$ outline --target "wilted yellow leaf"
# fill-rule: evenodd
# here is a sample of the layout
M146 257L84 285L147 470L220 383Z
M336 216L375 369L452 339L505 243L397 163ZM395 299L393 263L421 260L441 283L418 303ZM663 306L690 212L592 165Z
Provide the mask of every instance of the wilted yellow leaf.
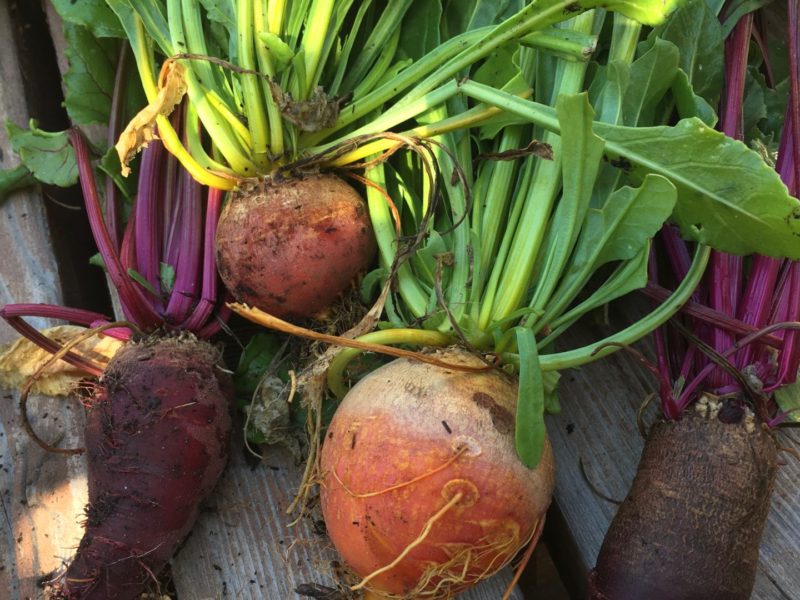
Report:
M52 355L26 339L22 337L13 343L0 347L0 388L21 389L29 379ZM32 392L52 396L68 395L72 393L77 382L86 377L85 373L60 359L48 367L37 379L32 388ZM106 364L125 342L104 336L95 336L78 344L73 351L100 364ZM60 326L42 330L41 333L59 343L64 344L87 329L76 326Z
M158 85L159 89L156 98L136 115L121 134L115 147L117 151L122 168L122 175L127 176L130 172L128 164L142 147L146 147L156 136L154 131L157 117L170 115L176 106L187 92L187 85L185 79L185 69L180 63L174 60L167 60L162 67L159 77Z

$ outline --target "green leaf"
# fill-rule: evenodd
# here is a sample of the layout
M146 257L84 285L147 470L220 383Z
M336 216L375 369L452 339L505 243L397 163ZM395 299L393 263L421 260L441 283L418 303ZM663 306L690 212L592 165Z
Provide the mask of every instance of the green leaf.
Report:
M100 268L106 271L106 266L101 253L98 252L91 256L89 260L89 264Z
M680 68L672 84L672 92L680 118L684 118L697 117L710 127L715 127L718 121L718 117L713 107L702 97L694 93L686 73ZM742 111L746 114L746 108Z
M123 28L113 11L109 8L104 0L51 0L54 7L64 22L89 28L94 36L101 37L125 38L125 33Z
M637 189L626 187L621 188L612 195L602 210L591 209L587 215L588 226L592 227L592 217L597 216L597 225L603 233L603 244L593 263L593 269L612 261L630 259L636 256L661 227L673 211L676 201L676 189L668 179L655 175L647 175L642 185Z
M599 288L592 292L591 296L566 312L551 323L552 333L548 335L547 339L555 339L583 315L595 309L646 285L648 278L647 270L649 253L651 244L647 243L636 257L619 264L612 274Z
M640 180L648 173L658 174L670 180L678 188L678 201L672 217L681 228L684 237L732 254L757 253L800 260L800 200L791 196L778 175L757 153L747 148L744 144L710 128L697 118L683 120L673 127L625 127L596 122L594 132L605 140L606 153L612 163ZM459 86L463 93L478 100L498 105L556 133L561 130L552 107L515 97L468 80Z
M111 146L101 158L97 165L100 170L113 179L115 183L127 200L133 199L136 193L137 182L135 177L123 177L121 174L121 167L118 154L115 148Z
M224 26L227 31L235 38L237 33L237 21L234 0L199 0L203 7L209 20L216 22Z
M703 97L713 105L717 104L722 84L724 69L724 35L718 19L708 6L705 0L691 0L678 9L663 26L656 28L652 34L675 44L680 51L680 66L688 76L695 93Z
M648 243L671 213L676 201L676 188L665 178L649 174L639 188L622 187L609 196L606 203L601 209L591 208L587 213L577 242L568 266L556 291L547 306L545 314L539 320L540 324L554 322L572 302L598 268L609 262L634 258Z
M656 38L649 50L630 65L629 78L623 102L623 113L622 124L629 126L645 125L652 124L656 108L668 91L678 71L680 58L680 52L675 44Z
M175 270L173 266L167 263L161 262L160 265L160 273L159 277L161 289L167 294L171 292L173 288L175 280Z
M67 187L76 183L78 178L78 172L75 154L69 142L66 132L46 132L37 128L35 120L31 120L30 129L25 130L10 121L6 121L6 130L13 149L19 155L22 162L32 173L35 178L42 183L63 187Z
M636 165L632 170L635 174L655 173L667 178L678 188L678 201L673 217L685 238L703 243L728 253L742 255L754 253L800 259L800 201L790 196L786 187L774 170L767 165L756 152L693 118L683 120L673 127L619 127L596 123L594 130L606 140L606 149L616 161Z
M576 3L585 8L603 8L620 13L644 25L657 25L661 23L680 6L684 4L685 0L612 0L608 1L588 0L580 0Z
M283 72L294 56L292 49L276 34L269 32L260 32L259 39L266 47L272 59L276 74Z
M800 380L794 383L777 389L774 394L775 399L781 411L787 413L787 420L794 422L800 422Z
M264 333L259 333L252 337L244 349L233 377L237 397L250 399L265 371L280 350L281 345L276 336Z
M148 292L154 296L159 297L159 293L139 272L132 268L128 268L127 273L130 278L144 288Z
M604 149L603 141L592 133L593 113L586 94L559 97L556 104L557 115L561 126L562 194L546 236L543 255L543 268L537 279L537 287L530 305L539 311L543 310L556 286L579 235L580 229L588 210Z
M510 6L515 13L522 8L518 3L507 0L455 0L448 3L443 16L444 24L448 38L460 33L486 26L496 24L500 18L511 16L508 12Z
M516 329L516 338L520 362L519 381L515 426L515 443L518 456L525 466L532 469L538 465L541 459L547 434L544 421L545 399L545 392L542 372L540 367L535 336L530 329L521 327Z
M107 124L110 117L110 110L116 71L116 64L120 46L118 40L96 38L88 28L82 26L65 24L64 31L67 42L66 55L70 67L64 76L65 89L65 106L72 122L78 124L98 123Z
M521 71L514 58L516 48L512 45L502 47L490 55L475 72L472 77L475 81L501 89L513 80L521 75Z
M11 192L28 187L36 183L36 180L28 168L24 165L20 165L10 169L0 170L0 203L2 203Z
M408 12L402 24L400 41L398 48L398 56L411 58L417 60L438 46L441 41L439 27L442 14L441 0L416 0Z
M726 16L722 24L722 35L727 38L727 37L741 18L748 13L753 12L773 2L773 0L733 0L728 3L726 12Z

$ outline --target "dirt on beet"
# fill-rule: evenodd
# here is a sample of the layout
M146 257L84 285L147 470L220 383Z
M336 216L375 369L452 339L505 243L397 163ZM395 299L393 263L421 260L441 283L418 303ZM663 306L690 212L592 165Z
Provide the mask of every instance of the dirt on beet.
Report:
M86 509L85 531L75 558L50 594L50 598L73 600L121 600L138 598L145 587L155 582L157 576L194 524L202 501L210 494L227 461L231 429L230 408L233 389L229 375L219 367L220 352L209 344L185 335L130 344L121 349L110 363L87 407L86 448L88 463L89 500Z
M313 317L332 304L341 293L349 287L356 276L369 267L377 250L365 202L353 188L334 175L317 174L274 182L261 182L236 192L224 209L218 228L216 240L218 269L225 284L238 301L249 304L280 318L299 319Z
M710 416L693 411L676 422L658 422L650 431L632 487L610 526L589 581L589 598L593 600L745 600L750 598L757 570L759 545L769 507L777 466L777 450L773 437L750 418L742 418L733 423L726 423L716 414Z

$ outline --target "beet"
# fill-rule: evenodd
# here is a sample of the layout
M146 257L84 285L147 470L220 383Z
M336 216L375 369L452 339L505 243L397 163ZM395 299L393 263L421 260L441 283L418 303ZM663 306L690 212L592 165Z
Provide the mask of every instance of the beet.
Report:
M146 586L151 584L188 533L198 515L200 504L210 493L226 465L231 431L230 407L233 389L229 375L220 368L220 353L216 348L185 333L178 337L149 339L124 346L109 364L87 406L86 451L88 462L89 497L86 512L86 529L74 559L52 593L51 598L74 600L121 600L138 598Z
M654 425L648 437L631 490L612 521L589 581L589 598L596 600L746 600L751 596L758 564L759 544L767 515L777 466L777 446L768 432L745 419L730 423L692 411L679 421L660 422Z
M218 227L216 239L218 269L225 285L238 301L258 308L280 318L302 318L313 317L332 304L339 294L349 287L357 274L369 266L375 254L376 245L365 203L356 191L336 176L323 174L282 180L278 182L261 182L237 191L225 207Z
M516 456L514 440L514 418L517 393L516 381L499 371L469 372L450 370L402 358L378 369L360 381L341 402L326 435L321 456L322 477L321 502L327 530L337 550L359 578L371 576L366 587L380 597L446 599L497 572L528 542L541 523L551 499L554 482L554 467L550 443L546 440L541 461L535 469L527 469ZM483 366L480 360L465 352L451 350L437 354L437 358L450 363Z

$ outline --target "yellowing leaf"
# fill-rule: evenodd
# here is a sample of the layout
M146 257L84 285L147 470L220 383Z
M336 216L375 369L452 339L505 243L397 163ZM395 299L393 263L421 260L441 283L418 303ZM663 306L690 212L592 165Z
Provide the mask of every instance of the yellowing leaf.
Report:
M21 389L29 379L52 355L26 339L22 337L13 343L0 347L0 388ZM50 396L68 395L73 393L76 383L87 376L84 372L63 361L59 360L51 365L39 375L31 391ZM101 364L106 364L123 344L120 340L103 336L95 336L77 345L74 351L85 357ZM59 326L40 331L46 336L61 344L65 343L84 332L84 328L76 326Z
M146 147L150 141L156 137L155 130L156 119L160 116L169 116L187 92L187 86L185 78L185 69L178 61L168 60L163 65L159 76L158 93L154 100L134 117L120 136L115 146L122 166L122 175L127 176L130 172L128 164L142 147Z

